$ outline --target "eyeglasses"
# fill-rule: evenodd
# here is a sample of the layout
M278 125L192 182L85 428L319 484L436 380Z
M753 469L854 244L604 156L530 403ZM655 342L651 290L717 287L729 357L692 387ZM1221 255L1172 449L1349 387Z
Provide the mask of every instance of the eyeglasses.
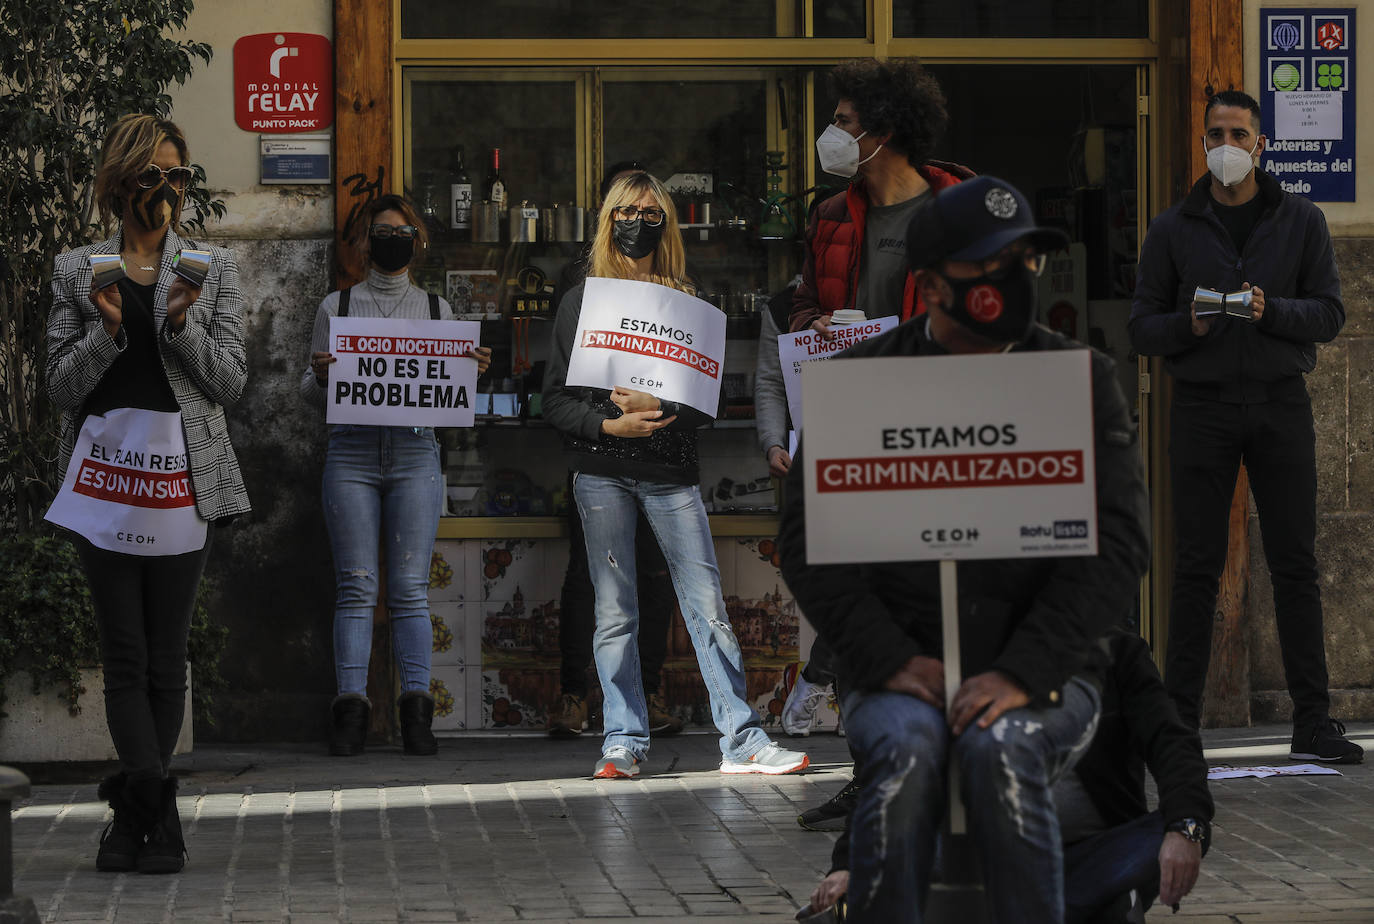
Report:
M157 186L164 180L176 190L184 190L194 178L194 172L190 167L178 166L165 170L154 164L150 164L137 175L136 180L139 186L144 189L151 189Z
M632 205L615 207L613 211L617 219L631 221L641 217L647 226L655 227L663 223L666 214L662 209L651 207L642 209Z
M394 226L380 223L371 225L369 231L369 236L378 239L388 239L394 237L402 239L414 239L418 233L418 227L411 225Z

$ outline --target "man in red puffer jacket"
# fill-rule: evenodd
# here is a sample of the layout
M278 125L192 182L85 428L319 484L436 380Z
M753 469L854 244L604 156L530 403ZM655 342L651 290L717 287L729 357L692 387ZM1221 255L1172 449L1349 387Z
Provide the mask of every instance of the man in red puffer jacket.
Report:
M974 175L966 167L928 160L948 121L945 98L937 81L913 58L883 60L859 59L837 65L830 73L831 88L838 101L832 122L817 141L820 169L833 175L859 178L844 192L821 202L811 221L802 282L795 293L789 327L793 332L811 327L825 334L831 313L840 308L859 308L870 318L898 314L903 321L923 312L906 261L906 230L915 207L933 193Z

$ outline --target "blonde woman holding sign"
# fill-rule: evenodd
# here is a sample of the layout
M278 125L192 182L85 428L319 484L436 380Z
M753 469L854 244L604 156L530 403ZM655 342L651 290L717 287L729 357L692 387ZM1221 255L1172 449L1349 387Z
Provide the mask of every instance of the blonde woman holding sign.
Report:
M747 702L741 650L728 621L706 513L700 495L695 428L710 420L703 412L634 389L568 387L566 383L586 286L578 285L563 298L558 311L543 395L544 417L562 432L574 474L574 496L583 522L588 561L596 597L594 657L604 696L605 741L593 775L598 778L633 778L649 749L648 712L642 683L637 640L639 625L635 561L635 531L638 512L642 510L662 549L710 697L714 722L721 733L722 772L782 774L802 770L809 764L805 754L780 749L762 730L758 715ZM672 200L665 187L648 173L635 172L616 181L605 196L591 250L589 276L648 282L688 292L683 245Z
M56 257L45 374L49 392L62 413L60 464L65 482L47 518L73 531L90 586L101 642L106 717L122 769L99 789L115 813L101 840L96 862L101 871L178 872L184 863L184 843L168 766L184 718L188 626L212 534L205 527L250 511L249 502L226 428L223 407L239 399L247 377L237 265L228 251L215 247L205 251L176 233L185 193L193 177L186 140L176 124L149 114L119 118L105 139L95 185L96 200L105 226L118 223L115 237ZM198 252L185 261L209 259L207 273L184 276L182 250Z
M432 427L337 424L331 425L323 481L323 506L336 574L334 637L337 694L332 704L330 750L337 757L363 753L371 709L366 690L372 640L373 613L379 597L380 535L387 540L387 602L393 646L402 682L398 706L404 753L424 756L437 754L437 742L431 731L434 703L430 688L432 629L428 602L429 568L443 499L439 447ZM337 360L328 350L330 321L336 317L453 320L449 303L413 285L407 268L428 243L425 227L411 202L390 193L368 202L359 213L353 243L369 268L367 278L355 286L327 295L316 311L310 363L300 382L301 393L306 400L324 411L330 368ZM480 375L489 366L490 349L479 347L469 357L477 360Z

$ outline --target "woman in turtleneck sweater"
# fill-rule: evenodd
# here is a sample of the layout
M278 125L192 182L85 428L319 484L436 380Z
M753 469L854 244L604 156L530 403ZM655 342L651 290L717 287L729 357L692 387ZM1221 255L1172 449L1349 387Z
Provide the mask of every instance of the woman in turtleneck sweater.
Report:
M371 707L365 693L372 638L372 615L378 598L379 534L387 538L387 605L402 689L398 705L404 752L430 756L438 751L431 729L434 701L429 691L432 632L427 595L431 555L443 498L439 450L433 429L401 426L331 425L323 481L324 512L336 573L334 644L338 694L332 704L331 753L343 757L363 752ZM367 279L349 290L348 317L424 320L432 317L430 295L411 283L407 269L416 252L428 246L423 224L413 206L401 196L385 195L370 202L360 214L355 244L369 267ZM315 316L310 367L302 374L301 389L305 399L323 410L330 366L337 360L328 352L330 319L339 315L340 292L326 295ZM472 354L481 375L490 363L490 349L478 347ZM438 319L453 320L451 306L438 299Z

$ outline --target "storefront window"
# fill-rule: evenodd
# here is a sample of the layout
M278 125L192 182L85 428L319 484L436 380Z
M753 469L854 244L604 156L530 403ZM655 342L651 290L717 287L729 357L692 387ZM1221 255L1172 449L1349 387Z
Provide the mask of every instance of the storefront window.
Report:
M893 11L894 34L898 37L1101 38L1146 37L1149 29L1148 0L968 0L962 3L943 0L895 0Z
M460 3L435 3L424 0L402 0L400 7L402 38L411 39L573 38L580 39L645 38L751 38L793 37L804 35L805 4L813 3L814 34L819 37L857 37L865 35L864 0L700 0L687 4L673 4L652 0L470 0Z

